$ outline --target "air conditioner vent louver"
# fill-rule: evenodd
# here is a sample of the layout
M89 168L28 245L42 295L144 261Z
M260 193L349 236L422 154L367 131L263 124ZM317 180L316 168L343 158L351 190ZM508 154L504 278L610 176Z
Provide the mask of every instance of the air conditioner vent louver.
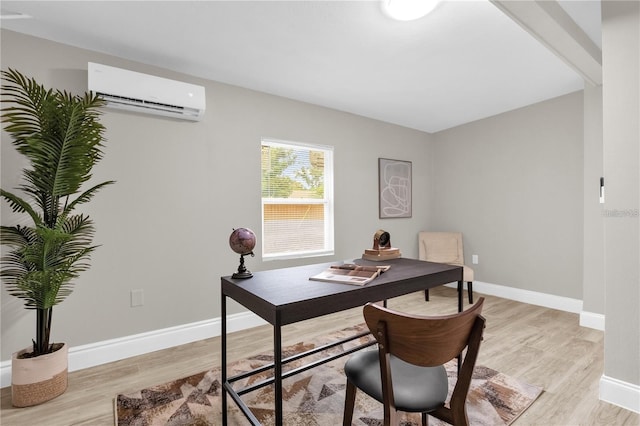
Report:
M205 110L205 92L204 87L112 67L93 63L88 63L89 80L89 90L99 94L107 103L108 107L196 121L201 120Z
M145 109L154 109L160 111L174 111L178 114L183 115L189 115L197 117L200 111L196 109L160 103L125 97L106 94L98 92L97 94L101 96L104 100L111 104L119 104L127 106L133 106L137 105Z

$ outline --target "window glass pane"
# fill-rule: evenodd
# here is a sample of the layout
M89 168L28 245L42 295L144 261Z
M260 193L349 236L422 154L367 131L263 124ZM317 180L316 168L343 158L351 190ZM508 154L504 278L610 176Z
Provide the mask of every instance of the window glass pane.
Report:
M269 253L285 253L323 250L325 246L324 229L324 206L320 204L264 204L264 252Z
M332 148L268 140L263 140L261 150L261 188L263 212L263 257L268 258L300 257L333 254L332 159Z
M324 198L324 183L325 153L321 151L305 149L263 145L262 150L262 198L311 198L320 199Z

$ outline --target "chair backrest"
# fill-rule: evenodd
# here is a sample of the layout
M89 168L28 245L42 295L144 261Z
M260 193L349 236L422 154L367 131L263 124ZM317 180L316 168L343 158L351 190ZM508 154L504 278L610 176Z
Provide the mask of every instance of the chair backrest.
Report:
M422 366L435 366L444 364L459 355L472 339L472 330L479 330L478 345L481 338L484 325L484 318L480 315L483 307L484 298L480 298L472 307L460 313L443 316L421 316L402 313L370 303L364 306L364 317L368 327L380 345L384 347L384 351L412 364Z
M419 234L419 259L433 262L450 264L463 266L464 262L462 233L458 232L431 232L421 231Z

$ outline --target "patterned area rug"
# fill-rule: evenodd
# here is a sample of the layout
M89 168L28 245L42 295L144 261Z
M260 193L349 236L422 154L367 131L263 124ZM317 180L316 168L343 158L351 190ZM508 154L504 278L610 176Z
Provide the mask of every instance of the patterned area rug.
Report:
M215 369L129 394L119 394L115 400L116 426L148 426L221 425L220 368ZM342 369L347 356L283 380L283 407L285 414L284 424L288 426L325 426L341 424L344 402L345 377ZM477 365L467 401L467 407L470 423L474 425L509 425L529 407L543 391L541 387L531 385L488 368ZM273 390L270 385L242 396L243 400L263 425L273 425ZM381 426L382 405L362 392L358 392L353 420L354 426ZM365 330L363 324L330 334L316 341L300 343L283 349L283 358ZM271 354L261 354L234 363L228 367L230 376L273 362ZM229 425L243 425L250 424L229 397ZM368 336L321 353L318 357L324 357L328 353L335 353L372 339ZM269 377L268 372L234 383L234 388L238 389ZM404 426L420 425L419 414L405 414L400 423ZM451 389L456 377L456 366L454 361L447 365ZM293 368L309 361L316 356L289 364L287 368ZM431 426L443 424L437 419L429 418Z

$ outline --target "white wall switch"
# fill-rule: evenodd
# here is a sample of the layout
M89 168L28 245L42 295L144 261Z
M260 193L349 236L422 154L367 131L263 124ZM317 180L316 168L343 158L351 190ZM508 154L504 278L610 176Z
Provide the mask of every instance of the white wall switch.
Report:
M479 262L478 255L474 254L473 256L472 254L472 263L474 264L478 264Z

